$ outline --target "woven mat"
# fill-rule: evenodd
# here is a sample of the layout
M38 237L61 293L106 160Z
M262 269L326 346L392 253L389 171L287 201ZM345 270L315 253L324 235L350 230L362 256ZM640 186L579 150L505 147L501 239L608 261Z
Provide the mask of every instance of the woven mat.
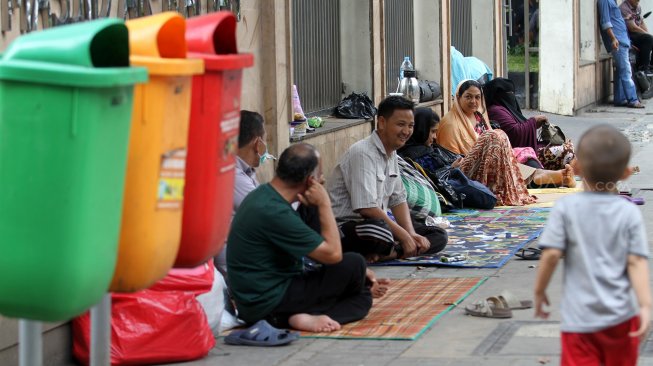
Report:
M374 265L387 266L442 266L462 268L498 268L502 266L520 249L539 236L546 222L550 208L526 206L522 207L504 207L491 210L462 210L443 215L453 224L448 230L449 238L449 243L444 251L435 255L419 256L405 259L382 262ZM444 263L440 260L443 254L465 256L465 261Z
M488 278L470 277L467 278L447 278L407 279L393 280L385 296L379 299L375 299L373 307L365 319L355 322L343 325L340 331L328 333L302 333L302 337L325 338L389 340L416 340L441 317L461 302Z

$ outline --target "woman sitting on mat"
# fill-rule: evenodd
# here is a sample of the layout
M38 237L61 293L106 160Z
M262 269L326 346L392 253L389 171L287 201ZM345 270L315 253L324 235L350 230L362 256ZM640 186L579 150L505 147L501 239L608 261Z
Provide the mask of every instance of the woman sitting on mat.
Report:
M513 147L520 147L531 148L537 153L537 158L544 168L553 170L562 169L574 159L575 155L571 141L567 141L561 145L547 145L538 141L537 130L548 121L545 115L538 115L527 119L522 113L514 93L514 84L511 80L503 78L497 78L483 85L483 91L487 104L489 119L497 122L508 137Z
M416 108L414 115L414 126L413 133L404 146L397 151L402 158L413 161L420 165L425 171L430 178L438 177L437 171L443 168L451 168L453 163L461 156L453 153L435 143L437 129L437 125L440 121L438 116L429 108ZM490 209L494 207L496 203L495 197L487 188L478 182L469 182L466 187L452 187L458 194L463 193L462 200L465 207L470 207L486 209Z
M538 185L550 185L573 187L575 184L572 166L566 165L564 169L554 171L538 169L517 162L508 138L502 130L493 130L479 109L484 106L484 102L480 84L472 79L462 82L457 88L455 101L452 108L443 118L437 131L437 143L448 150L465 156L453 165L460 168L469 178L480 182L489 188L497 197L497 204L519 206L535 202L535 198L528 194L527 185L531 183Z

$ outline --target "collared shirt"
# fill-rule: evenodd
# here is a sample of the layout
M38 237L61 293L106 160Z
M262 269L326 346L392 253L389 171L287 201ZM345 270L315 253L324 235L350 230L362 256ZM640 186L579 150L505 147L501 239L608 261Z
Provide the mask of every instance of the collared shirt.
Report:
M397 155L394 150L389 157L376 131L374 131L370 136L352 145L339 162L328 181L327 186L336 219L340 222L351 220L359 220L364 217L354 211L361 209L377 207L385 211L406 201L406 192L400 176Z
M597 4L602 39L605 47L608 52L612 52L612 43L606 29L612 28L614 35L620 44L622 46L630 48L630 41L625 21L622 16L620 8L616 5L616 0L598 0Z
M619 7L621 11L623 17L626 22L633 20L636 26L641 26L643 19L641 16L641 7L639 4L633 8L627 0L624 0Z
M233 207L232 216L233 216L241 204L244 198L259 185L256 176L255 169L251 167L243 160L240 157L236 156L235 181Z

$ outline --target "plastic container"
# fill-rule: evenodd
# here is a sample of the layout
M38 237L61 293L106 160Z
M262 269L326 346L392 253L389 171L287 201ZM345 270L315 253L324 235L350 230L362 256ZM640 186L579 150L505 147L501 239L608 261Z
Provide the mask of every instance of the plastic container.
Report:
M74 317L99 301L109 288L116 261L132 108L133 84L147 80L146 69L129 67L128 33L123 21L116 19L104 19L54 28L18 37L8 48L0 61L0 239L0 313L6 316L45 321L60 321Z
M174 11L128 21L131 54L130 59L133 64L147 67L150 74L150 81L135 88L134 107L127 170L124 207L117 265L110 289L114 292L131 292L146 288L166 275L174 263L180 243L184 185L185 161L190 111L191 76L203 73L203 61L186 59L185 20Z
M186 167L181 244L175 263L175 267L195 267L220 252L226 240L232 213L235 172L235 160L238 144L242 68L253 66L253 54L238 54L236 43L236 19L232 12L222 11L186 20L186 39L189 50L189 57L200 58L205 62L205 74L193 76L192 85L191 112Z
M401 81L404 77L404 71L407 70L414 70L414 68L410 60L410 57L406 56L405 56L403 61L400 67L399 80Z

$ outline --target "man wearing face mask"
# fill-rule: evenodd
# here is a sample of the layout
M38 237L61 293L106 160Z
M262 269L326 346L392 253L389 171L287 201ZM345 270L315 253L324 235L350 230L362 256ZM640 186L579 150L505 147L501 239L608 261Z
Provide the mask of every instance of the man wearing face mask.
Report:
M263 162L269 159L276 159L267 152L267 146L265 142L267 135L265 130L263 117L259 113L245 110L241 110L238 143L238 150L236 158L235 178L233 204L232 217L233 217L244 199L250 193L260 185L256 177L255 168L259 167ZM227 273L226 264L226 245L221 253L216 258L214 263L224 276Z
M236 159L234 195L233 214L235 213L245 197L259 185L256 177L255 168L259 167L261 163L268 159L275 159L267 151L266 139L267 135L265 130L263 117L259 113L245 110L241 111L240 126L240 132L238 138L238 151Z

